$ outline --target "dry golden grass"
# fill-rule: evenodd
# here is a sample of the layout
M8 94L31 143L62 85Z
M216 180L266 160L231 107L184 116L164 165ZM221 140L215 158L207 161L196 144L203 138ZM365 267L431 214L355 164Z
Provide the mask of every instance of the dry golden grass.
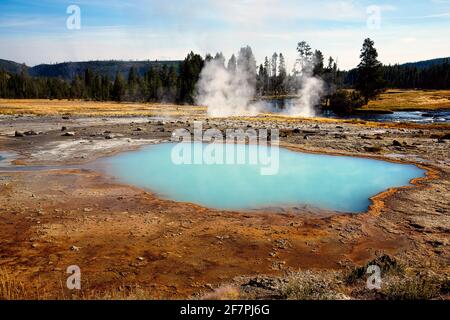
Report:
M138 103L93 102L89 101L50 100L14 99L0 99L0 114L8 115L15 114L50 115L67 115L90 116L175 116L189 114L195 115L205 113L206 108L195 106L188 106L168 104Z
M57 100L30 100L8 99L0 99L0 114L10 115L21 114L44 115L63 115L86 116L181 116L206 116L206 108L200 106L148 103L126 103L104 102ZM370 102L369 105L360 110L369 112L370 110L379 111L422 110L450 109L450 90L389 90L384 93L376 100ZM265 117L287 120L289 118L271 114Z
M27 295L23 284L19 281L10 273L6 270L0 267L0 300L11 300L26 299Z
M118 287L113 286L102 290L93 289L77 290L71 291L65 288L65 284L61 279L60 287L53 290L49 290L45 288L40 280L35 281L31 284L24 279L20 279L9 270L0 266L0 300L14 301L15 300L154 300L158 297L155 297L152 290L142 288L138 285L122 285ZM89 282L83 283L89 287ZM28 282L28 286L24 285Z
M450 109L450 90L404 90L394 89L392 90L388 90L384 93L376 100L370 101L369 105L361 110L391 111L410 110L427 110L446 109Z

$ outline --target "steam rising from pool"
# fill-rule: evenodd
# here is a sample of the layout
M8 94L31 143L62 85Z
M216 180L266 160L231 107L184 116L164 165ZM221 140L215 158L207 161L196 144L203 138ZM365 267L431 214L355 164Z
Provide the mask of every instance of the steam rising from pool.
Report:
M208 106L208 116L213 117L246 116L256 115L264 110L264 104L254 101L256 86L256 62L250 47L245 47L240 50L237 61L232 58L229 62L228 67L225 67L223 59L216 58L206 62L204 67L201 72L199 81L197 84L197 93L196 104Z
M208 116L213 117L248 116L253 116L265 112L280 112L280 110L272 109L266 104L260 101L255 101L256 85L257 79L256 62L250 47L243 47L239 52L237 62L232 56L226 68L223 56L219 55L212 59L206 61L201 73L197 86L196 104L200 105L207 106ZM293 100L292 106L288 109L283 111L284 115L299 117L316 117L316 108L320 103L322 97L325 91L325 85L322 79L313 75L313 71L315 64L315 60L311 59L310 60L300 61L294 70L293 83L298 97Z

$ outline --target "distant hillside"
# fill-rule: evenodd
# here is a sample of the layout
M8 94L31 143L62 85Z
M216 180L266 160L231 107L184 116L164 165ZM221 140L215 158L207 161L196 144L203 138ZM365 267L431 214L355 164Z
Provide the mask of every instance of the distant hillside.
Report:
M6 71L10 73L20 73L24 65L12 61L0 59L0 70L2 70Z
M28 68L29 75L33 77L53 77L62 78L68 80L72 80L76 75L83 74L86 69L90 69L95 73L102 75L107 75L113 80L117 72L120 72L126 78L130 69L133 65L135 67L139 75L142 76L152 67L158 66L161 67L164 65L178 67L181 61L118 61L112 60L110 61L98 61L76 62L69 62L54 64L43 64ZM10 61L4 60L0 60L0 70L4 70L13 73L19 73L22 69L23 65Z
M382 77L386 82L388 88L415 89L450 89L450 58L439 58L428 60L402 64L390 65L384 65L382 68ZM342 72L343 84L347 87L353 87L357 79L357 68ZM448 64L444 64L447 60Z
M400 66L411 67L416 67L419 69L424 69L432 66L437 65L443 64L446 60L450 63L450 57L446 57L448 58L440 58L428 60L421 61L408 63L403 64Z
M179 67L178 66L182 61L112 61L99 61L77 62L71 62L55 64L44 64L38 65L29 69L29 75L36 77L57 77L65 79L72 79L79 74L83 74L86 69L90 69L95 73L102 75L108 75L112 80L118 71L126 78L130 69L130 68L134 66L141 77L151 68L157 66L162 67L163 65Z

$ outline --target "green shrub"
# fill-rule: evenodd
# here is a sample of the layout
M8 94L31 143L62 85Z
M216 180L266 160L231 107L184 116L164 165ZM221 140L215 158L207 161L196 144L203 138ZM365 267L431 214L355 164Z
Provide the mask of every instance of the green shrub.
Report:
M365 104L364 99L358 92L354 91L351 92L346 90L339 90L330 97L329 108L330 110L337 114L349 114L353 113L356 109L360 108Z

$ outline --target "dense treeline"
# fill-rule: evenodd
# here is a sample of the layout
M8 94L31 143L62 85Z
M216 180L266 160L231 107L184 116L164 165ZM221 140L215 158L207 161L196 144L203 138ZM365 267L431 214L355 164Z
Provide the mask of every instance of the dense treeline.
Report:
M127 79L118 71L113 80L107 75L101 75L88 68L81 74L76 75L72 81L52 77L48 78L30 77L24 65L20 73L12 73L0 70L0 98L27 99L81 99L97 101L142 101L149 102L160 101L184 103L194 103L195 87L204 64L204 60L201 56L191 52L179 66L157 65L149 69L144 75L140 76L136 68L131 66Z
M126 78L122 72L117 72L113 78L93 71L89 68L82 73L77 75L71 80L53 77L30 77L25 65L19 73L0 71L0 97L4 98L53 99L82 99L96 101L134 101L155 102L159 101L183 103L194 103L196 85L205 62L214 59L222 60L225 65L225 57L219 53L214 57L207 55L204 60L200 55L191 52L179 66L172 65L152 66L142 77L135 67L131 67ZM295 94L298 87L296 74L287 72L283 54L274 53L270 61L267 57L265 63L260 65L256 72L256 95L261 96ZM330 57L325 67L321 51L312 52L311 48L306 48L306 53L311 54L316 62L313 72L315 76L321 77L332 86L342 83L342 73L338 70L336 62ZM227 63L227 68L236 68L239 59L233 55Z
M413 89L450 89L450 64L448 59L444 59L441 63L427 66L420 68L415 65L395 65L383 66L381 69L381 75L386 83L386 87L390 88ZM355 85L357 77L357 70L353 69L345 74L345 78L344 85L351 87Z
M132 66L127 73L119 71L111 78L108 73L96 72L89 68L69 80L58 77L30 77L27 66L22 66L21 71L17 72L0 70L0 97L19 99L82 99L96 101L120 101L194 103L197 83L205 63L211 59L220 60L230 70L236 67L242 57L233 55L227 63L220 52L214 58L208 54L204 59L199 55L192 52L180 63L164 64L154 64L145 72L138 67ZM325 105L339 105L351 99L350 105L360 105L359 97L349 97L345 92L340 92L331 99L335 92L343 88L354 88L361 93L365 103L378 94L380 88L450 89L450 65L448 59L443 59L440 63L430 64L419 67L415 64L384 66L377 60L377 54L370 39L366 39L361 56L363 62L357 68L348 72L340 71L335 61L331 56L326 62L321 50L312 50L306 42L298 43L299 64L307 61L311 65L296 66L292 72L287 72L285 58L282 53L274 53L270 58L266 57L264 63L256 67L253 55L251 59L256 68L252 67L252 73L256 78L254 83L257 96L275 96L297 94L299 83L298 71L310 73L310 76L322 78L326 86Z
M295 69L289 74L286 69L285 59L282 53L274 53L270 59L266 56L264 63L260 65L257 77L257 93L261 96L279 96L291 94L296 94L299 87L297 73ZM333 91L335 87L343 86L344 73L340 71L334 58L329 57L325 66L325 58L320 50L313 51L306 42L300 42L297 51L302 52L305 57L310 57L313 62L311 66L311 75L323 79L329 90L326 91Z

